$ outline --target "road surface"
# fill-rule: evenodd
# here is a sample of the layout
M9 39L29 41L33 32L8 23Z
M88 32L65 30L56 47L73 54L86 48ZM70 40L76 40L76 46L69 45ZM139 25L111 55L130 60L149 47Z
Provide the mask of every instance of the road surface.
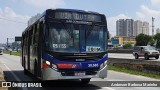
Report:
M96 78L97 79L92 79L93 85L92 83L87 86L76 88L72 88L73 86L71 83L70 88L68 87L62 87L66 84L62 82L61 87L57 88L56 87L55 90L64 90L68 89L69 90L73 89L80 90L111 90L142 90L142 89L149 90L159 90L160 88L160 87L129 87L101 87L101 85L99 85L100 81L160 81L160 80L156 79L154 79L146 77L134 75L118 72L113 71L109 71L108 74L108 78L104 79L100 79ZM11 55L3 54L5 55L0 55L0 67L3 69L5 77L6 77L6 81L35 81L36 79L29 75L29 76L24 75L22 65L21 67L20 61L20 57ZM54 88L47 88L41 87L43 88L16 88L13 90L47 90L54 89ZM87 87L91 87L90 86L95 88L89 88Z
M115 58L128 59L135 59L135 56L134 58L133 54L119 53L108 53L109 58ZM152 58L151 58L148 60L146 61L160 61L160 57L159 59L155 59L154 57ZM144 57L141 57L138 59L143 60L144 60Z

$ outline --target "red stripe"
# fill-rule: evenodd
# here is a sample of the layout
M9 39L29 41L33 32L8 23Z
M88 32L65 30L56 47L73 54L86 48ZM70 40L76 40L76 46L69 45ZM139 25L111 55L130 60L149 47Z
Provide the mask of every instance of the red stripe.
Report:
M49 68L49 65L45 63L43 63L41 68L44 69L45 68Z
M72 68L73 64L57 64L58 68Z

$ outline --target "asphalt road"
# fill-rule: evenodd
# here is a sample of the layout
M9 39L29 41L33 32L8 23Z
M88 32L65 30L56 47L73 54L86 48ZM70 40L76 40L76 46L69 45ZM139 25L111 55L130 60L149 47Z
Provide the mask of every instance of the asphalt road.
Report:
M79 87L74 87L74 85L79 84L81 84L77 81L71 81L62 82L58 83L59 85L60 83L60 87L50 88L43 88L45 87L39 88L9 88L9 90L49 90L53 89L58 90L69 90L73 89L80 90L129 90L143 90L141 89L150 90L159 90L160 88L160 87L127 87L109 87L105 86L105 83L107 83L107 81L114 81L115 84L117 80L118 81L160 81L160 80L156 79L154 79L146 77L134 75L118 72L113 71L109 71L108 74L108 78L102 79L94 78L96 79L91 79L91 83L87 85L83 86L83 85ZM22 65L21 67L20 61L20 57L11 55L9 55L3 54L5 55L0 55L0 66L3 70L4 74L6 78L6 81L37 81L37 79L36 79L31 75L28 76L24 75ZM66 83L69 83L69 85L68 87L64 87ZM57 84L56 81L52 81L52 82Z
M135 56L134 58L133 54L119 53L110 53L108 54L109 58L115 58L128 59L135 59ZM152 58L148 58L150 59L146 61L160 61L160 57L159 59L155 59L153 56ZM144 57L139 57L139 60L144 60Z

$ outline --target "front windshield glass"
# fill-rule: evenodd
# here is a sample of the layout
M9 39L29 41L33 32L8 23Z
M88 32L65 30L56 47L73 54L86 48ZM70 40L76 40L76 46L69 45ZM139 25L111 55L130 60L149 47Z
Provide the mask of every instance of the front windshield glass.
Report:
M147 50L156 50L155 47L148 46L143 49Z
M86 37L86 52L100 52L105 51L106 47L105 49L106 45L105 42L106 44L106 33L104 27L97 26L93 26L95 27L90 31L90 34L86 35L87 39Z
M72 24L54 23L49 23L48 25L46 37L46 48L48 51L59 52L104 52L106 49L106 34L105 27L100 26L86 25Z
M48 27L49 27L48 30L46 37L46 46L47 50L51 51L62 52L67 52L65 51L72 52L79 52L79 42L76 37L75 35L78 33L76 30L73 32L70 31L72 30L68 31L67 31L65 26L63 24L59 23L50 23Z

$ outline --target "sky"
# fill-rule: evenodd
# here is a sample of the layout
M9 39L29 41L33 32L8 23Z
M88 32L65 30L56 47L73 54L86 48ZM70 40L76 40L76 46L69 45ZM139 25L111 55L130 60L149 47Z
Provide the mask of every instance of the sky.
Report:
M150 26L150 35L151 33L151 25L152 17L156 18L155 19L155 28L160 28L160 0L0 0L0 43L6 43L7 39L8 38L9 38L9 42L13 42L15 36L21 36L22 33L27 26L27 22L30 18L38 13L42 13L47 9L63 8L72 9L77 9L84 10L93 11L105 14L107 18L108 29L112 37L116 35L116 20L121 19L129 19L140 20L149 22Z

